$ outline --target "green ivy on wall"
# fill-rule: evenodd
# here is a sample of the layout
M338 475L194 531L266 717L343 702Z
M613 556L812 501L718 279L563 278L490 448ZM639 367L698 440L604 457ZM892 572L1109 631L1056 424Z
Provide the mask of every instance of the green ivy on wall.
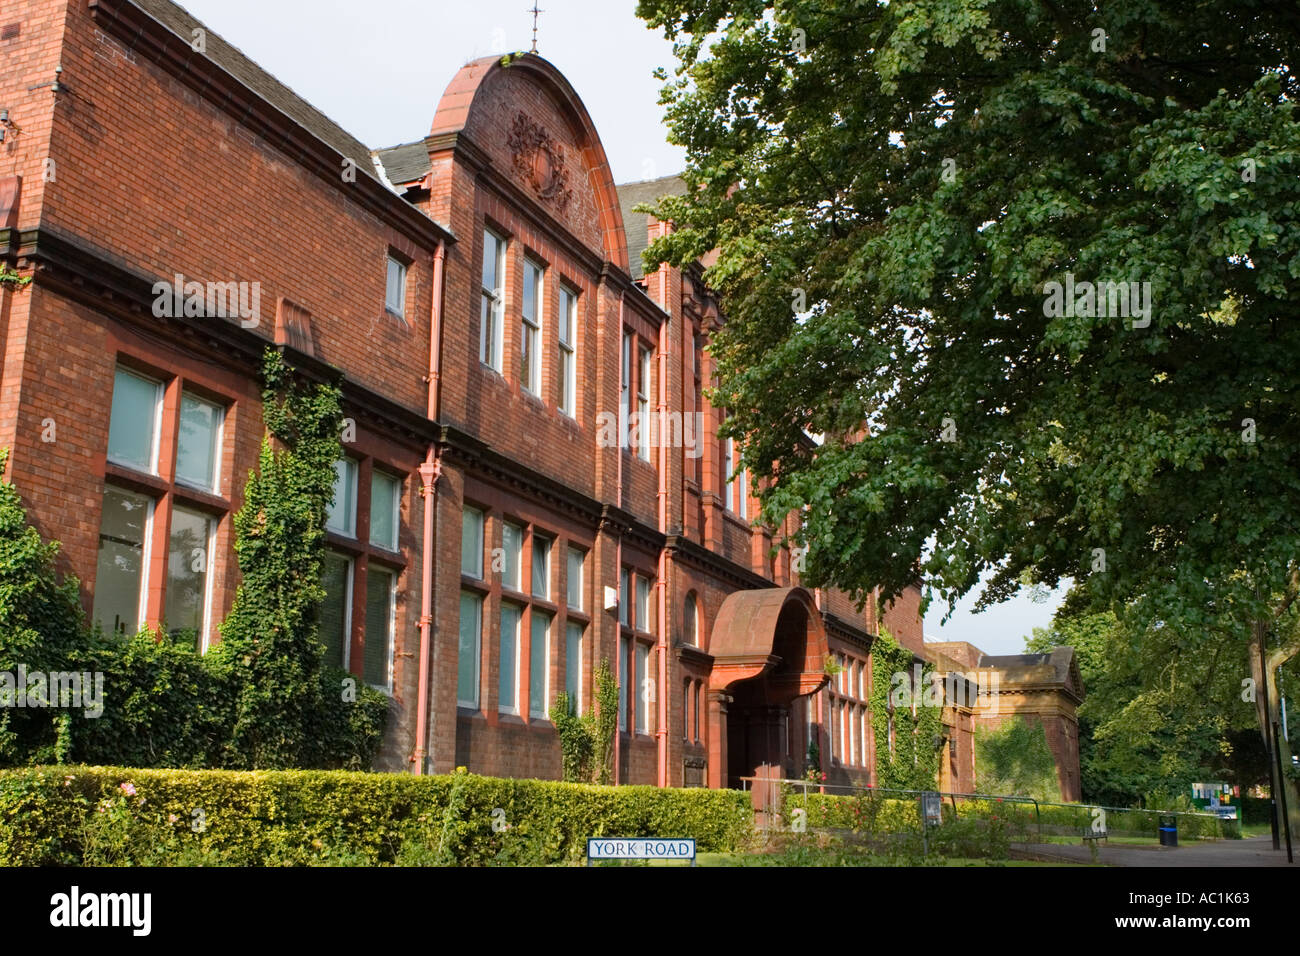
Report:
M895 674L908 675L908 681L914 673L914 657L911 651L900 646L883 626L872 648L872 682L870 702L876 754L876 782L882 788L926 790L937 786L942 740L942 706L925 706L922 691L934 670L928 663L921 668L921 681L913 690L908 682L903 682L915 696L915 706L895 706L892 711L894 745L890 748L890 693L898 683L894 678Z

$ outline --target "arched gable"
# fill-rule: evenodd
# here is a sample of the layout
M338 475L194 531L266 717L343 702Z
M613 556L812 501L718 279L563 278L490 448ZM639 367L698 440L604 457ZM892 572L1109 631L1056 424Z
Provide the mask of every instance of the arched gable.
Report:
M584 104L558 69L540 56L530 53L511 58L485 57L462 67L443 93L433 123L430 136L463 135L487 155L497 172L539 203L566 228L606 260L627 271L628 259L626 238L614 182L605 152Z

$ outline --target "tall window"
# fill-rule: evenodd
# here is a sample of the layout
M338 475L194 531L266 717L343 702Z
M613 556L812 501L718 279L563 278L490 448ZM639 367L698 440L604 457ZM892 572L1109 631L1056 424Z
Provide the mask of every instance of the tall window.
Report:
M498 709L503 713L518 714L518 669L519 631L521 619L521 607L511 603L502 603L500 613L499 656Z
M129 636L137 631L145 616L143 587L151 528L153 501L147 497L109 485L105 488L100 530L94 606L94 618L106 631Z
M108 424L107 477L101 511L92 618L108 633L133 634L146 622L163 625L174 637L182 634L194 641L197 650L205 650L212 631L211 605L218 530L226 509L220 501L219 468L225 407L197 393L178 376L163 381L121 366L116 369ZM162 549L163 565L152 562L151 549ZM162 581L150 581L151 566L161 568ZM164 404L180 413L164 419ZM150 476L146 488L141 488L140 475Z
M371 474L370 544L395 553L398 549L398 533L400 506L400 481L375 469Z
M480 361L498 372L502 371L504 297L503 285L505 268L505 241L490 230L485 229L481 286Z
M211 493L216 492L218 475L218 450L220 446L220 435L224 412L221 407L187 392L182 392L177 449L176 480L180 483Z
M653 704L658 692L657 681L650 672L649 664L650 650L654 641L650 595L652 580L650 576L624 568L620 575L620 621L622 625L624 658L621 678L628 686L629 692L620 698L620 728L632 727L636 733L652 733L655 728L655 712ZM627 598L629 593L636 595L629 608Z
M320 634L330 660L339 663L369 685L391 694L393 690L400 580L405 564L399 549L402 480L368 456L358 458L346 457L337 460L333 503L328 512L326 524L334 551L323 564L321 582L325 591Z
M620 426L621 432L619 440L620 449L626 447L627 430L630 426L632 378L633 374L632 355L634 344L634 337L631 332L624 331L622 341L621 364L620 405Z
M567 551L566 603L569 608L577 610L582 610L584 606L583 595L583 573L585 558L585 552L577 548L570 546Z
M582 662L584 629L582 624L571 619L566 625L565 668L565 689L570 699L571 713L576 714L582 713Z
M550 562L551 540L535 533L532 535L531 591L534 598L550 599Z
M637 384L638 442L638 454L644 461L650 461L651 434L650 407L651 365L651 351L644 347L639 347L639 354Z
M466 506L463 510L462 521L461 570L462 574L478 579L482 579L484 570L484 517L482 512L474 508Z
M650 650L651 645L637 641L636 650L636 677L634 686L637 694L636 717L636 732L646 733L650 724L654 697L654 682L648 679Z
M161 415L163 388L161 383L119 367L116 371L115 376L107 455L109 461L152 474L157 474L159 420Z
M355 525L356 519L358 463L350 458L340 458L335 465L334 501L327 513L326 529L347 538L354 538L356 533Z
M535 719L545 719L547 715L548 703L550 696L549 689L551 616L535 607L530 611L531 627L529 656L530 660L529 701L529 715Z
M521 575L522 555L524 532L522 527L508 522L503 524L503 531L502 535L503 547L502 586L517 591L522 591Z
M165 620L168 631L192 632L196 645L201 642L209 594L208 584L211 567L211 556L216 523L208 514L175 505L172 510L168 557L168 577L165 609Z
M371 562L367 568L365 621L366 625L363 661L363 678L367 684L389 692L392 688L392 665L396 594L396 574Z
M398 317L403 317L405 310L405 300L407 265L391 254L388 254L387 261L386 292L385 304L387 311Z
M346 669L349 663L349 638L351 630L351 619L353 564L352 559L343 554L331 551L326 554L322 563L322 583L325 593L319 616L318 635L325 648L325 663L331 666Z
M735 481L736 487L736 514L742 519L747 519L748 505L748 497L747 474L745 470L741 469L737 472Z
M577 294L562 285L559 288L558 332L559 404L560 411L572 417L576 417L576 338L577 316Z
M683 642L689 645L698 646L698 638L697 634L698 624L698 610L695 595L692 593L687 595L683 612Z
M543 285L543 268L531 260L525 259L523 277L523 301L521 335L521 358L520 381L522 387L532 394L539 395L541 391L541 325Z
M458 704L465 707L478 708L479 700L482 620L483 598L474 592L462 591L460 597L460 608L457 693Z

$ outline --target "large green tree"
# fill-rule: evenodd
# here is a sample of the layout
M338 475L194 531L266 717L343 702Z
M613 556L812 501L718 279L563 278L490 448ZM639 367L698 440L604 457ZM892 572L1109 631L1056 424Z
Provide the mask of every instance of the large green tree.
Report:
M1222 640L1246 649L1261 732L1275 716L1274 669L1300 651L1292 605L1300 591L1300 227L1300 131L1295 110L1300 16L1291 0L891 0L641 0L638 14L675 41L680 66L663 93L673 138L688 149L687 194L663 201L659 212L678 226L647 258L683 262L718 251L706 278L722 293L728 321L711 345L719 367L717 404L726 407L750 468L777 476L761 497L769 522L804 507L809 582L897 593L920 569L932 593L951 602L989 575L982 602L1002 600L1026 580L1051 586L1069 577L1096 608L1116 607L1138 628L1172 627L1178 654L1211 655ZM1107 295L1088 300L1083 283L1134 282L1129 310Z

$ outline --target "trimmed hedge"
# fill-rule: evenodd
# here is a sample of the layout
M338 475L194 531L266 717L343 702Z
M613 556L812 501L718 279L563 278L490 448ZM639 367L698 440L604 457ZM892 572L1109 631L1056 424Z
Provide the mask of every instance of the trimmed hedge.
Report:
M618 787L481 777L464 772L434 777L337 771L204 771L48 766L0 771L0 865L445 865L538 864L581 861L588 837L694 837L701 851L732 851L745 847L753 835L753 811L745 792L629 786Z

